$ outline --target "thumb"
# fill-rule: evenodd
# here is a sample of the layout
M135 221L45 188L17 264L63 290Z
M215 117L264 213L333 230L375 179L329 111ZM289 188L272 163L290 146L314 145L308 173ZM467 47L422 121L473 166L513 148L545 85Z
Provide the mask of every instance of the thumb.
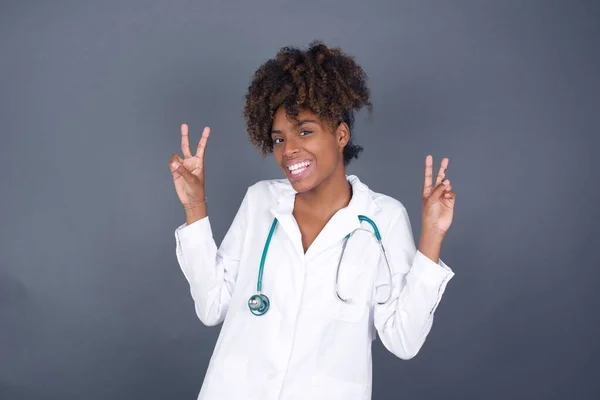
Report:
M171 165L173 169L173 172L180 174L184 179L187 183L193 183L196 178L187 168L181 164L180 164L176 161L171 164Z
M432 193L430 197L434 199L439 199L444 193L449 186L450 188L450 182L447 178L444 182L448 183L446 184L442 183L437 186Z

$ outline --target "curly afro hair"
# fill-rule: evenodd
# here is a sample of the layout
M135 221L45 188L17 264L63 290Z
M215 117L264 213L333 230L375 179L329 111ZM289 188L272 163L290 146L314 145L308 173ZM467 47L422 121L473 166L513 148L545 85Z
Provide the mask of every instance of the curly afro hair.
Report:
M352 136L355 112L366 106L370 116L372 112L372 105L370 101L370 91L367 85L367 76L361 67L356 64L353 57L344 53L338 48L329 48L320 41L313 41L305 51L292 47L283 47L274 58L267 61L257 69L249 86L243 113L250 141L255 146L265 155L273 152L273 142L271 136L271 128L277 110L281 105L285 106L287 117L297 118L300 109L308 110L327 122L333 130L344 121L350 129L351 136L343 152L343 161L345 166L362 151L362 147L353 143Z

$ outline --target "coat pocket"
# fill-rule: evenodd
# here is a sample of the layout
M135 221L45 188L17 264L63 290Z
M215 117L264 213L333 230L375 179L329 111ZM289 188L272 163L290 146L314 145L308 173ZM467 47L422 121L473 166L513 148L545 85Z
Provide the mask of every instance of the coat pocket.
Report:
M317 374L311 376L311 399L315 400L322 399L330 400L333 399L356 400L366 400L371 398L371 383L352 382L325 375Z
M233 358L225 357L222 355L218 355L211 361L198 398L203 399L223 398L224 399L249 399L248 393L250 389L249 385L249 381L247 377L248 365L246 361Z
M337 285L336 287L334 275L333 290L334 304L332 308L334 318L350 322L355 322L361 320L370 307L370 298L373 283L372 279L373 275L369 269L369 266L355 263L349 260L344 260L339 267L339 272L337 272Z

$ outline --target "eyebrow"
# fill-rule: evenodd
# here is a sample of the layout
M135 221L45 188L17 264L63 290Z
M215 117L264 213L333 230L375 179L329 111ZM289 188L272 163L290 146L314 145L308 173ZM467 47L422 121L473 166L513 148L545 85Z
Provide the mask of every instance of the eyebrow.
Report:
M310 119L306 119L299 121L293 125L296 126L294 127L300 126L306 123L317 123L317 121ZM273 130L272 129L271 134L281 134L282 132L278 130Z

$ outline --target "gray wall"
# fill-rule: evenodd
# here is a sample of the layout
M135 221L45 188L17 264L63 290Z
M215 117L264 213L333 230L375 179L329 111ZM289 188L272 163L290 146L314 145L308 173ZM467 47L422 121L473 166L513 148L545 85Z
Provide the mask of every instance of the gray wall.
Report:
M243 97L253 71L283 45L305 45L317 37L354 55L370 76L375 112L370 121L364 112L357 116L356 138L367 150L349 169L375 190L394 196L407 206L417 239L420 229L420 195L425 154L432 153L437 167L442 157L450 157L449 177L458 196L454 222L442 248L442 258L457 272L438 310L432 332L418 357L408 362L395 358L376 341L374 353L374 399L596 399L600 397L598 267L599 182L597 161L600 94L600 4L595 1L371 1L266 2L132 1L46 2L2 1L0 8L0 228L0 399L195 399L220 328L205 328L196 317L186 281L176 262L173 230L185 220L166 162L179 147L179 124L189 122L195 144L205 123L213 128L207 155L207 189L215 236L220 243L247 186L259 180L283 177L271 158L263 158L247 142L241 113Z

